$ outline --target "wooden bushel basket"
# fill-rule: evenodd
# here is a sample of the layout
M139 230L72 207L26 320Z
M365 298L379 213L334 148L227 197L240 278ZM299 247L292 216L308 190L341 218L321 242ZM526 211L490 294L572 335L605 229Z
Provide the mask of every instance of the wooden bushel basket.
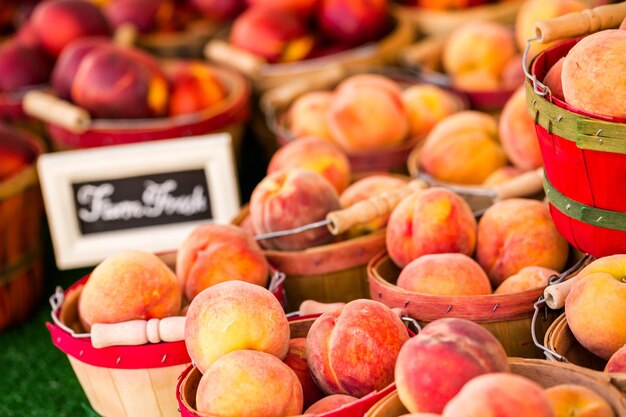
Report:
M546 178L544 186L550 205L551 215L558 230L575 248L598 257L626 252L626 194L622 192L626 179L626 120L593 115L572 107L555 97L548 97L548 92L541 83L549 69L581 39L574 39L559 44L540 53L532 64L526 85L528 110L536 123L536 130L545 166ZM600 7L584 13L574 13L554 19L538 22L536 26L542 41L584 35L589 31L617 27L626 15L626 2ZM558 28L569 28L564 33Z
M24 156L29 164L27 168L0 182L0 331L4 330L7 326L24 321L30 314L42 294L44 277L44 269L42 255L42 243L43 205L35 163L37 158L44 150L41 141L27 133L11 129L0 122L0 147L9 149Z
M626 399L604 378L571 365L553 363L544 360L509 358L512 373L531 379L544 388L562 384L576 384L581 385L594 391L607 401L611 406L616 417L626 417ZM394 391L372 407L365 417L396 417L408 413L399 398L397 391Z
M159 57L168 58L202 58L203 50L207 42L221 29L221 25L202 19L198 19L189 23L185 29L177 32L158 32L143 34L139 35L134 43L139 47L145 49Z

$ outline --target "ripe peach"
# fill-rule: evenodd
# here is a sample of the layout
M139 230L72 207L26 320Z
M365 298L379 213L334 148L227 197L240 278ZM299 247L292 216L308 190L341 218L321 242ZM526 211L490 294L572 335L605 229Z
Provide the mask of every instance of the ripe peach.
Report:
M622 22L619 27L620 30L626 30L626 17Z
M141 33L147 33L154 29L157 14L161 5L165 2L162 0L108 0L104 6L104 12L112 26L116 28L123 24L128 23L132 24Z
M209 66L199 62L190 62L178 68L173 75L170 90L169 110L168 113L173 116L197 112L208 108L222 101L227 95L226 89L223 85L219 78Z
M562 85L565 101L569 104L590 113L611 117L626 118L626 87L623 82L623 73L619 70L626 65L626 57L622 52L626 47L626 31L614 29L601 31L588 36L583 39L572 48L564 59L562 73Z
M327 112L334 95L327 91L312 91L304 94L296 98L290 107L287 114L287 122L289 126L289 130L297 137L306 136L311 136L332 142L332 138L328 129Z
M543 161L535 130L535 124L527 110L525 86L520 86L507 102L504 107L499 122L499 135L502 146L508 159L517 167L523 170L528 170L538 168L543 166Z
M516 167L510 166L505 166L500 168L499 168L489 175L482 185L485 187L490 187L495 185L504 183L518 176L524 171Z
M342 406L353 402L358 400L358 398L349 395L339 394L333 394L325 397L319 400L305 410L305 413L318 414L322 414L336 409Z
M384 304L372 300L361 299L350 302L335 310L324 313L315 321L309 331L306 343L307 361L313 377L322 390L330 394L345 394L357 397L361 397L375 390L379 390L393 382L393 371L397 356L401 347L408 338L408 333L399 317Z
M321 174L305 169L293 169L273 173L264 178L257 186L252 193L250 201L250 214L254 230L258 233L265 233L293 228L323 220L329 212L340 208L338 197L334 188ZM319 227L300 233L261 241L262 246L286 250L298 250L331 242L333 237L326 228Z
M568 245L564 238L556 230L548 209L545 204L535 200L514 198L497 202L486 211L478 224L478 232L476 258L479 263L487 273L493 285L498 286L508 277L518 272L526 266L539 266L560 271L565 264L568 254Z
M626 373L626 344L616 351L609 359L605 367L604 371L611 373Z
M233 19L240 14L240 13L246 6L247 2L244 0L189 0L189 3L193 5L201 14L210 20L219 21L228 21Z
M65 46L75 39L88 36L111 36L111 30L108 22L101 9L91 2L80 0L49 0L38 4L33 11L30 20L33 29L44 48L54 56L58 56Z
M23 155L19 154L7 149L0 147L0 181L3 181L8 178L25 168L28 164L28 162Z
M13 40L0 45L0 92L12 92L30 86L47 83L52 69L52 62L45 54L37 49L31 48L17 41Z
M546 287L551 277L560 273L552 269L534 266L529 266L523 268L517 273L505 279L497 288L494 292L496 294L516 293L534 289Z
M412 413L410 414L404 414L399 417L442 417L438 414L428 413Z
M378 39L388 30L389 26L388 4L387 0L320 0L317 9L317 22L322 33L333 40L352 45L356 45Z
M524 74L522 61L523 55L518 53L511 58L504 67L501 79L502 89L509 91L514 90L523 85L525 80L525 74Z
M480 92L481 91L493 91L499 89L501 83L499 77L484 69L480 69L474 71L456 75L453 79L453 83L456 88L462 91Z
M541 386L529 379L521 376L505 373L495 373L479 376L470 381L460 390L459 394L448 403L443 412L442 417L484 417L488 416L513 417L529 416L536 417L554 417L551 406Z
M337 87L334 98L329 107L327 115L328 128L334 141L347 151L352 152L370 152L395 146L403 142L407 138L409 124L399 88L394 88L395 83L391 80L383 77L371 75L367 77L361 76L355 80L349 78L345 80Z
M306 358L306 338L294 338L289 341L289 348L283 362L294 371L302 387L303 395L303 409L307 409L313 404L324 397L324 394L316 384L310 373Z
M485 373L509 371L509 364L505 350L499 342L489 331L477 324L467 320L454 318L447 318L434 321L426 325L419 334L408 341L401 349L395 368L395 379L399 397L404 406L411 412L441 413L448 402L457 395L463 386L472 379Z
M409 120L411 137L423 137L434 127L437 122L454 113L463 109L464 105L459 97L448 91L433 85L425 84L417 84L409 87L402 92L402 98Z
M474 111L463 111L447 117L436 125L428 135L420 152L420 165L430 175L442 181L465 184L482 184L487 177L497 169L506 165L506 156L498 141L497 130L497 124L494 118L487 114Z
M185 342L189 355L200 371L204 373L218 358L233 350L250 349L269 353L282 360L288 351L290 330L287 319L278 301L271 292L260 286L241 281L226 281L205 289L192 300L186 316L185 331Z
M460 296L471 295L484 295L492 293L491 285L488 277L478 264L471 258L466 255L458 253L442 253L440 254L424 255L414 260L403 268L398 278L397 285L401 288L411 291L427 294Z
M591 389L580 385L572 384L556 385L546 389L545 393L554 411L554 417L569 417L573 416L580 417L614 417L613 410L603 397Z
M261 7L276 10L282 10L293 13L304 18L309 17L313 12L317 4L318 0L248 0L248 4L252 7Z
M218 359L204 372L197 389L196 398L196 408L203 415L227 417L256 416L291 416L302 412L302 389L295 373L277 358L267 353L250 350L238 350L226 354Z
M176 273L182 284L185 296L190 300L203 290L218 283L230 280L241 280L262 286L266 285L268 277L268 266L264 255L259 245L252 237L241 228L230 225L206 224L195 228L183 243L177 254Z
M339 194L347 187L350 182L351 176L350 163L345 153L335 145L326 141L313 137L301 137L280 148L272 157L269 163L267 171L268 175L280 170L298 168L308 169L316 172L320 174L330 182Z
M551 95L563 101L564 99L562 81L562 72L564 60L564 57L558 60L548 71L543 79L543 83L550 89Z
M177 315L181 307L182 293L180 284L173 271L161 260L155 254L139 251L127 251L108 257L95 267L81 293L78 305L79 316L84 328L89 331L93 323L114 323L137 319L162 318Z
M481 2L481 0L475 1L477 0L406 0L408 1L403 1L403 3L416 6L422 8L445 11L460 9L466 8Z
M396 265L402 268L418 257L420 254L414 242L412 232L413 234L414 207L421 192L415 192L401 200L391 213L387 224L386 237L386 247L390 257Z

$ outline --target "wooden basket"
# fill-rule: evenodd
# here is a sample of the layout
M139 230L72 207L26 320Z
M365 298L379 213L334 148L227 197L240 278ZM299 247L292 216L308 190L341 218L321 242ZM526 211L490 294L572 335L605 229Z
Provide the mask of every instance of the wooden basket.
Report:
M204 48L206 44L223 26L203 19L199 19L189 23L184 30L176 32L158 32L143 34L139 35L135 42L136 46L144 49L157 56L164 58L202 58Z
M43 205L35 163L37 158L44 150L41 141L27 133L11 129L0 123L0 144L25 156L30 164L27 168L5 180L0 182L0 332L12 324L22 322L27 318L42 295L44 276L44 269L42 255L42 243Z
M269 64L260 57L234 47L227 42L227 33L221 33L208 43L205 50L205 54L208 59L223 65L236 69L250 78L256 91L261 92L295 80L312 79L322 76L328 72L357 65L381 65L394 62L400 49L410 44L414 36L412 24L401 19L395 19L393 26L389 33L377 42L372 42L344 51L322 57L303 60L298 62Z
M195 411L196 399L196 392L202 373L195 367L190 365L182 374L176 390L176 396L178 400L182 417L192 417L205 416ZM354 402L341 407L335 410L329 411L322 414L316 415L316 417L362 417L377 402L395 390L395 384L392 383L380 391L375 391L365 396ZM317 316L304 316L290 320L290 338L301 338L306 337L311 326Z
M626 373L606 373L602 371L606 365L606 361L596 356L584 348L576 339L569 327L564 312L554 321L545 334L544 343L547 348L563 356L572 364L587 368L599 378L607 379L612 383L626 395ZM548 357L557 361L547 352Z
M626 417L626 399L608 382L607 378L598 376L571 365L554 363L543 360L529 359L509 358L512 373L531 379L544 388L562 384L576 384L581 385L594 391L606 400L611 406L616 417ZM408 412L399 399L397 391L393 391L371 408L365 417L397 417Z

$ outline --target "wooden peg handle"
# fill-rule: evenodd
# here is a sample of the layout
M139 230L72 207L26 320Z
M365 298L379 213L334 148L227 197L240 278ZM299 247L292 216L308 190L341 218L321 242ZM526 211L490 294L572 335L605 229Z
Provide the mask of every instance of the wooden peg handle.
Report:
M39 91L30 91L24 97L23 104L23 108L26 114L45 122L60 126L74 133L83 133L88 129L91 123L91 119L89 113L84 109L50 94Z
M148 343L171 342L184 340L185 316L178 316L176 317L168 317L163 319L135 320L125 322L109 324L94 324L91 328L91 340L94 348L101 348L111 346L123 346L140 345Z
M565 300L571 289L575 278L572 278L554 285L549 285L544 291L544 296L546 305L552 309L559 309L565 306Z
M412 180L406 185L369 199L358 202L347 208L328 213L326 218L330 223L328 226L329 231L334 235L338 235L346 231L355 225L366 223L372 220L390 213L402 199L414 192L427 188L427 184L420 180Z
M213 61L238 70L248 76L253 77L258 76L262 66L267 63L261 58L248 52L235 47L222 40L215 39L207 43L204 51L205 57Z
M612 28L617 28L626 16L626 1L621 3L599 6L595 8L567 14L559 17L539 21L535 23L535 33L540 36L540 42L545 43L560 39L572 38L581 36Z
M300 315L304 315L321 314L330 311L334 310L345 305L346 304L342 302L328 303L324 303L313 300L305 300L300 304L299 311Z
M115 30L113 34L113 42L117 45L123 47L131 47L136 44L137 40L139 36L139 31L136 25L130 22L126 22L119 25Z
M519 197L528 196L535 194L541 191L543 186L543 168L538 169L526 172L504 183L493 186L492 188L496 195L497 200Z

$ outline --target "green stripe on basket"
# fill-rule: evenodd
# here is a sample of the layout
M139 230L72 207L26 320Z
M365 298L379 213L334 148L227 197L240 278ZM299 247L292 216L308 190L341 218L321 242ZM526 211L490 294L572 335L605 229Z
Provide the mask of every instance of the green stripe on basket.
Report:
M530 82L526 80L525 84L527 96L527 108L535 123L541 126L551 133L570 141L576 142L578 148L613 153L626 154L626 123L617 123L595 119L583 116L557 106L535 92Z
M548 181L547 177L544 176L544 189L547 197L550 203L566 216L590 225L596 226L613 230L626 231L626 213L606 210L586 205L578 202L567 197L561 193Z

